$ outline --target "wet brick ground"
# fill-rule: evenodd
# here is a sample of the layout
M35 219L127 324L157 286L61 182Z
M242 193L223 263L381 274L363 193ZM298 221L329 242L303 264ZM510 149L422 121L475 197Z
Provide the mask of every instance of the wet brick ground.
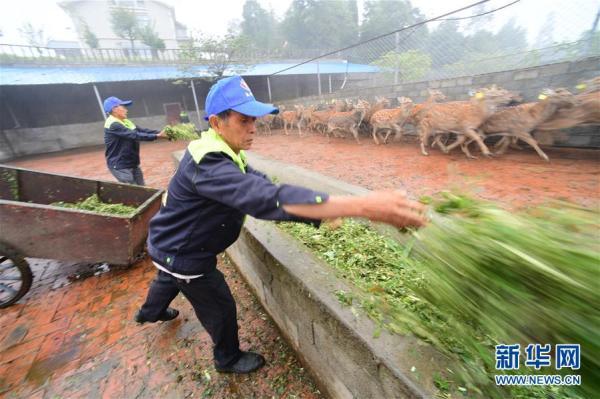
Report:
M176 398L197 397L208 398L321 398L312 380L234 268L225 258L219 258L220 268L224 273L237 300L241 347L259 351L267 357L268 365L256 373L245 376L223 375L216 372L212 363L212 345L209 337L196 318L190 305L182 296L177 297L172 305L181 311L180 317L170 322L138 325L132 321L133 315L145 298L146 290L155 273L155 269L147 258L127 269L103 271L98 265L74 264L30 258L34 276L34 286L18 304L0 311L0 398ZM14 162L16 166L95 179L114 180L104 165L103 151L101 147L42 156ZM184 143L162 143L142 144L142 161L147 184L156 187L165 187L174 169L171 152L185 147ZM72 280L71 276L90 274L88 278Z

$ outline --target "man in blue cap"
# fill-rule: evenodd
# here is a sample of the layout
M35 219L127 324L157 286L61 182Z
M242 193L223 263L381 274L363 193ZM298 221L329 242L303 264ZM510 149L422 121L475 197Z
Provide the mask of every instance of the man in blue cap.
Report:
M239 344L236 305L223 275L217 268L217 256L235 241L239 236L246 214L260 219L294 221L319 225L322 219L334 219L340 217L363 217L401 227L419 226L424 223L421 205L407 199L398 192L376 192L363 197L333 196L298 186L273 184L265 175L248 165L244 151L250 149L255 131L255 118L279 111L272 105L256 101L250 89L241 77L235 76L220 80L212 86L206 99L205 108L210 127L201 138L190 143L169 185L160 210L149 223L148 252L159 273L152 283L145 302L135 316L135 320L139 323L171 320L178 316L178 310L167 307L180 291L190 301L199 320L212 338L215 368L218 372L249 373L263 366L266 360L260 354L240 350Z
M119 182L131 184L145 185L142 171L140 167L139 146L139 141L152 141L158 138L167 138L165 131L145 129L135 125L131 120L127 119L128 109L126 107L132 104L131 100L121 100L116 97L108 97L103 104L104 110L108 115L104 125L104 138L106 147L105 154L108 168L113 175Z

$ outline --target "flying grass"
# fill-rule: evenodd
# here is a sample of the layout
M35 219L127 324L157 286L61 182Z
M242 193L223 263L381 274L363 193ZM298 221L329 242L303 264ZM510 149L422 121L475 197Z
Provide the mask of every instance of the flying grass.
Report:
M164 130L168 137L169 141L186 140L194 140L200 138L196 132L195 124L189 123L185 123L187 124L167 125Z
M58 202L53 203L50 205L67 208L91 211L98 213L114 215L129 215L135 213L136 208L118 203L115 204L102 202L96 193L78 203Z
M380 235L363 224L347 220L340 229L331 231L290 224L285 227L363 292L356 300L370 316L390 331L401 333L409 331L426 340L459 363L454 376L472 392L478 392L487 397L520 397L547 398L590 397L600 389L600 349L598 295L600 217L598 212L564 204L516 213L501 209L493 204L447 193L443 198L432 199L432 221L428 226L413 233L412 241L404 246ZM582 387L496 387L492 375L503 373L495 369L495 345L520 343L523 350L529 343L552 344L581 344L582 369L567 370L567 374L582 374ZM524 367L522 353L520 374L536 374L535 369ZM553 365L540 372L559 375Z

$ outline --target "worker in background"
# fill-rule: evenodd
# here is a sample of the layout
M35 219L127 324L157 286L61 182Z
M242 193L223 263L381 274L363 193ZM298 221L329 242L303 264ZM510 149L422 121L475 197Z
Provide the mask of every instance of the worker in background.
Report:
M138 323L172 320L178 316L178 311L168 306L180 291L190 302L199 320L212 338L215 369L220 372L248 373L258 369L266 363L261 354L241 350L239 343L236 304L222 273L217 268L217 255L236 242L247 214L259 219L301 222L319 226L322 220L343 217L362 217L400 227L415 227L424 224L421 205L407 199L400 192L375 192L364 197L346 196L335 196L298 186L273 184L267 176L249 165L244 151L251 147L256 130L255 123L257 117L279 112L274 106L256 101L250 89L241 77L235 76L220 80L212 86L206 100L206 112L210 127L201 138L190 143L169 185L160 210L149 224L148 250L158 274L150 286L146 301L134 317Z
M139 127L127 118L128 111L127 107L132 104L132 100L121 100L116 97L109 97L103 102L103 107L108 116L104 125L104 139L106 147L105 154L109 170L118 181L124 183L141 185L145 185L143 174L140 166L139 145L139 141L153 141L159 138L167 138L166 132L162 131L152 130Z

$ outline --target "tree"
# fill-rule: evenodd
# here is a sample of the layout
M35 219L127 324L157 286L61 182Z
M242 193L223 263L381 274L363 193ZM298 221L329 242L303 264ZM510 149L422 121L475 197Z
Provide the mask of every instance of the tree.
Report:
M190 72L190 67L195 64L199 64L206 65L210 76L200 78L212 82L222 77L225 71L229 70L235 73L241 73L244 68L236 57L244 51L250 45L250 39L243 35L237 35L231 30L222 38L197 34L190 35L190 40L182 46L178 57L185 63L178 68L184 72Z
M510 49L512 52L526 49L528 44L526 35L527 35L526 29L517 25L515 18L511 18L507 23L505 23L495 36L495 40L499 48L504 49Z
M124 8L115 8L111 13L111 24L113 32L119 37L130 41L132 52L135 51L134 42L135 39L139 38L139 26L134 12Z
M257 0L246 0L243 7L242 20L240 26L241 30L241 34L249 38L253 43L253 47L257 47L269 51L280 46L282 41L279 35L277 23L272 10L268 11L261 7Z
M555 15L553 11L547 14L545 21L540 30L536 39L534 46L537 49L543 48L551 46L554 42L553 34L555 23Z
M431 68L432 61L429 55L419 50L410 50L405 52L399 53L395 51L390 51L372 63L384 69L385 73L391 76L395 70L399 72L402 81L415 81L421 79L428 73Z
M360 29L360 37L362 41L397 30L414 24L424 19L419 9L412 7L409 1L396 1L392 2L368 0L364 5L363 20ZM420 40L423 40L423 33L427 34L427 30L419 31ZM403 45L403 48L410 48L412 45Z
M85 23L83 25L83 39L86 44L91 48L96 50L99 46L99 41L96 35L90 30L89 26Z
M138 29L138 35L142 42L143 43L151 48L153 58L158 58L158 50L165 50L165 43L158 35L155 31L151 25L147 25Z
M496 53L499 49L498 44L495 39L495 35L491 32L487 30L478 30L471 35L464 38L464 45L466 54L471 53L487 53L492 54Z
M473 33L481 30L485 30L489 25L493 19L493 13L484 15L480 15L489 11L488 8L488 3L484 3L478 5L473 8L472 14L472 18L468 20L466 28L466 32Z
M41 47L46 45L47 41L43 29L37 29L29 22L25 23L18 29L20 33L25 39L29 45Z
M310 49L329 50L349 45L358 41L357 0L345 1L307 0L293 0L285 15L282 27L284 38L292 48L301 49Z
M465 53L465 39L463 35L458 29L459 25L457 21L443 21L436 29L430 32L425 50L432 56L432 65L435 69L443 65L456 62L462 58Z

